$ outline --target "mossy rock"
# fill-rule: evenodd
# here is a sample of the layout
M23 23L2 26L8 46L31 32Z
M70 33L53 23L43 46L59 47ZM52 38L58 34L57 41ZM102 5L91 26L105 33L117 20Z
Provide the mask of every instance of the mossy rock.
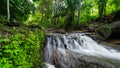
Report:
M112 29L106 26L102 26L103 27L100 27L97 29L97 33L101 35L102 37L106 39L107 38L111 35L112 31L110 30Z
M117 21L113 22L107 25L97 28L96 31L103 39L112 38L118 38L120 35L120 21Z

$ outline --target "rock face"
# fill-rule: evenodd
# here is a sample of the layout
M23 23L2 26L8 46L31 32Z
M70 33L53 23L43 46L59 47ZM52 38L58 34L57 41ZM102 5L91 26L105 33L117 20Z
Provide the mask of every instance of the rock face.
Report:
M100 27L95 31L104 39L111 38L119 38L120 36L120 21L115 21L117 22L114 22L110 24Z
M63 55L59 52L55 51L54 55L52 57L53 60L51 61L52 63L55 67L56 68L115 68L117 67L112 64L112 62L114 62L109 60L109 62L104 59L101 59L97 57L92 56L82 55L81 54L69 51L66 52L68 53L67 56L64 57L64 59L63 59ZM42 67L45 68L50 68L48 67Z
M77 53L71 52L69 50L69 57L67 57L68 60L69 58L68 63L72 65L68 67L72 68L115 68L115 66L113 64L109 63L106 61L97 57L92 56L82 55Z

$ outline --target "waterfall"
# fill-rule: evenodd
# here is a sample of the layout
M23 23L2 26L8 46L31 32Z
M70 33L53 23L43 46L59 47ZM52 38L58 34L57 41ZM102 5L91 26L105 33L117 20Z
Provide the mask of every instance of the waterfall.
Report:
M109 59L116 60L120 61L120 52L116 50L109 47L106 47L103 45L98 44L98 43L88 36L83 33L73 33L69 34L54 34L50 36L49 36L45 39L47 40L45 50L44 48L44 52L45 56L44 56L46 68L56 68L56 66L53 64L56 64L57 65L57 68L72 68L71 65L68 64L72 63L68 61L70 60L72 61L72 59L71 59L69 53L70 55L70 52L76 53L77 55L81 54L84 55L93 56L101 58L105 58Z

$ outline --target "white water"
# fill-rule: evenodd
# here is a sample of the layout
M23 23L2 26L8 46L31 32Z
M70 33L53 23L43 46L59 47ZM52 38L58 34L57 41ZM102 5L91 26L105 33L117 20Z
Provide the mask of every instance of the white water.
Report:
M55 68L55 66L48 63L45 63L46 67L49 68Z
M75 33L68 35L56 34L52 36L48 37L47 38L47 44L45 50L45 63L46 61L45 66L46 64L47 68L55 68L55 66L51 64L47 64L50 63L51 63L53 58L52 59L53 55L53 52L56 50L58 50L60 53L57 54L62 54L63 58L66 54L66 50L74 51L75 52L86 55L101 57L112 59L119 60L120 62L120 52L119 52L116 50L110 48L104 47L106 46L101 45L96 42L91 38L83 34L79 33ZM63 60L65 60L64 57Z

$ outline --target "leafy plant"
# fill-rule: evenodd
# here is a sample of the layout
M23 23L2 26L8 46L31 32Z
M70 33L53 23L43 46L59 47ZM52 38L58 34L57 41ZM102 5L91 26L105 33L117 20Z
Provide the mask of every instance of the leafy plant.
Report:
M42 30L39 34L38 32L38 35L37 35L32 32L31 31L26 38L25 35L17 33L19 34L16 34L11 36L13 37L9 38L7 36L3 38L0 39L0 58L1 56L0 61L0 68L29 68L34 67L34 63L37 63L35 64L39 63L39 67L41 67L43 64L42 60L42 56L40 52L40 51L42 47L42 43L44 39L44 36Z

